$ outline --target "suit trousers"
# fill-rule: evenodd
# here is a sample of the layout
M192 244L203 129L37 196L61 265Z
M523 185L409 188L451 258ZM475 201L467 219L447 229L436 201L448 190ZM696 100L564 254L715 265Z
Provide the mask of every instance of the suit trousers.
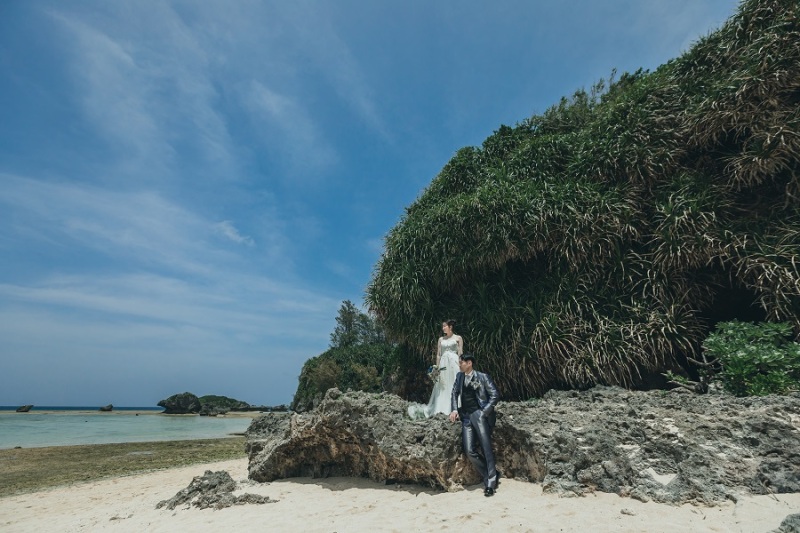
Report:
M497 480L496 465L491 442L492 428L487 418L480 410L476 410L467 417L462 417L462 441L463 449L474 466L483 478L484 487L496 489Z

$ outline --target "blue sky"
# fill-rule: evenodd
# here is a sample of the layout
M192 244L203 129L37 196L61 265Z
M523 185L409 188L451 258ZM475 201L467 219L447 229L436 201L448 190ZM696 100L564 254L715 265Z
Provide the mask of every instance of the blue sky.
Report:
M348 298L359 306L387 232L460 147L478 145L502 124L515 124L617 70L655 69L732 16L738 4L732 0L366 1L310 1L1 0L0 5L0 305L0 405L152 405L174 393L221 394L256 404L289 403L303 362L327 349L340 303Z

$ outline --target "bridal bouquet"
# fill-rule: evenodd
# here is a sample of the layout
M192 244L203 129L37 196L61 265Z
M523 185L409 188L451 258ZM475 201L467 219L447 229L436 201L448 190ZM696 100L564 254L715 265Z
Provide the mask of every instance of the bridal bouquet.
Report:
M427 377L431 382L436 383L442 370L443 370L447 367L439 367L432 365L427 369Z

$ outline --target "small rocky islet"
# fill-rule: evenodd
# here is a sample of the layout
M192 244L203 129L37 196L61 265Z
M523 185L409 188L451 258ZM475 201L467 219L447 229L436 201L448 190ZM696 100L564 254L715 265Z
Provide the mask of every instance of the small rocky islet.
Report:
M223 415L229 412L273 412L288 411L288 406L284 405L274 406L254 406L246 402L224 396L210 395L199 397L190 392L176 394L158 402L157 406L165 408L163 414L197 414L203 416L212 416Z

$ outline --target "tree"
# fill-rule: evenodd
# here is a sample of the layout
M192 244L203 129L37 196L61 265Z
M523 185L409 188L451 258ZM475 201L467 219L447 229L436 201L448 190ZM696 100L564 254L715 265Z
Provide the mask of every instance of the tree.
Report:
M384 342L385 338L383 332L380 327L372 317L362 312L349 300L345 300L340 308L336 319L337 325L331 336L331 348L346 348L358 345L367 344L376 344Z
M328 389L336 387L343 390L352 389L379 393L383 388L384 381L390 376L396 356L397 348L394 344L388 343L381 327L374 318L362 312L350 301L346 300L342 304L336 318L337 325L331 335L331 345L327 351L310 359L304 364L291 408L297 411L306 411L317 405Z

